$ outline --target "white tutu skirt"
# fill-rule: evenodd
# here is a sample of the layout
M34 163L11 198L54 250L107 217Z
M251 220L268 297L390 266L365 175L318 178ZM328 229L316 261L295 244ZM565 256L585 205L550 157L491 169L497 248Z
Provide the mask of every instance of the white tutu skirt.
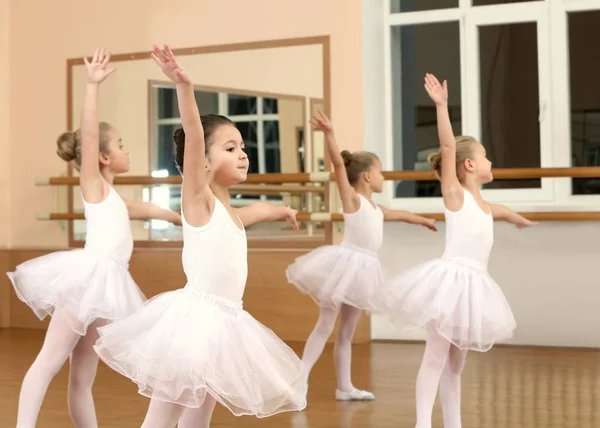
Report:
M7 274L12 282L17 297L29 306L40 320L52 314L59 309L75 333L85 335L89 326L96 320L104 320L111 321L123 318L133 313L142 307L146 299L130 275L127 264L85 249L55 252L26 262L17 266L16 271Z
M103 361L116 371L129 378L138 385L139 393L150 398L196 408L202 405L208 393L237 416L248 415L267 417L281 412L301 410L306 407L306 373L298 356L270 330L257 321L243 309L241 303L217 297L186 286L184 289L163 293L149 300L143 309L129 317L98 329L100 336L94 348Z
M421 327L439 334L462 350L487 351L496 343L512 337L516 324L512 311L500 288L489 275L486 268L468 260L443 258L433 260L412 268L390 280L389 314L393 323L400 327Z
M301 291L314 299L321 307L338 308L342 303L371 312L384 312L386 307L386 277L382 266L376 253L372 251L344 243L338 246L326 246L320 247L303 256L299 257L288 268L286 272L287 280Z

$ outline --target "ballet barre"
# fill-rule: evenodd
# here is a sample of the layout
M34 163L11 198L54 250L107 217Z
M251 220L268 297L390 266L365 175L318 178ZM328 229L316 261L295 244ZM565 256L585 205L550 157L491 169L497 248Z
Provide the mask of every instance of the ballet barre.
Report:
M600 178L600 167L570 167L566 168L497 168L492 170L495 180L508 180L554 178ZM311 173L250 174L248 174L246 184L274 184L279 183L292 184L323 183L335 181L335 174L331 172L315 172ZM182 181L181 175L163 177L133 176L115 177L114 185L154 185L161 184L180 185ZM385 180L406 181L429 181L436 180L433 171L388 171L383 173ZM58 185L74 186L79 185L79 177L48 177L34 180L37 186Z
M518 213L531 221L596 221L600 220L600 212L534 212L532 213ZM298 212L296 217L298 221L305 222L344 222L343 213L312 212ZM78 220L85 220L83 213L46 213L36 215L36 219L41 221L50 220L65 220L69 221ZM424 213L419 215L439 221L444 221L444 213ZM276 220L280 222L286 220Z

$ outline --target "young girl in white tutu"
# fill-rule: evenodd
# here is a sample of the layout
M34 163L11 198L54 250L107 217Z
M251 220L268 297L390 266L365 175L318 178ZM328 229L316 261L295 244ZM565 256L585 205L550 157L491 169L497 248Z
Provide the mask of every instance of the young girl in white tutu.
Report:
M341 312L341 320L334 350L337 379L336 400L374 400L374 394L354 387L351 380L351 342L362 311L375 312L384 312L386 307L385 276L377 254L383 242L383 220L398 220L425 226L436 232L435 221L403 211L390 210L372 203L372 192L382 192L383 177L379 158L371 152L340 152L331 122L322 112L312 120L312 124L325 133L328 151L333 164L344 215L344 236L341 245L323 246L297 259L287 270L288 281L313 298L321 308L316 326L307 341L302 360L310 370L322 353L327 340L332 333L337 316Z
M284 411L302 410L305 406L305 384L300 358L276 336L242 309L242 300L247 278L247 241L244 227L263 221L286 218L298 230L294 210L265 203L257 203L241 209L232 208L229 201L229 187L246 180L249 163L240 132L228 118L216 115L200 116L194 96L193 84L167 46L163 52L155 46L152 57L168 78L176 84L183 129L175 132L176 162L184 177L182 191L182 218L184 235L183 266L189 282L184 288L156 296L134 315L101 329L95 348L100 357L112 368L135 382L141 394L152 398L142 428L173 427L178 421L181 428L208 427L216 400L236 415L253 415L265 417Z
M416 384L417 428L431 428L432 410L439 385L445 428L461 428L460 403L460 378L468 350L487 351L496 343L511 337L516 325L512 312L501 290L487 272L488 258L493 245L493 220L508 221L521 228L535 224L506 207L487 203L481 198L480 187L492 181L491 163L482 144L470 137L454 137L447 107L448 94L446 80L442 86L432 74L426 74L424 87L436 105L440 146L438 152L430 154L429 161L441 182L446 224L446 247L442 257L414 267L390 280L390 288L394 296L390 301L391 315L403 324L426 328L427 332L426 348Z
M52 316L41 351L25 376L20 393L17 428L34 428L48 384L70 355L71 359L68 395L70 413L75 427L97 427L92 392L92 385L96 374L98 359L92 348L98 336L96 327L129 315L142 307L145 297L130 276L128 264L133 248L129 219L161 219L180 224L180 214L149 204L122 200L112 186L114 177L129 170L128 155L116 130L106 123L97 121L97 102L100 83L116 69L107 67L110 57L105 50L97 50L90 63L85 59L87 79L80 131L63 133L58 139L58 155L65 160L72 161L80 173L80 183L86 219L86 244L84 249L52 253L19 265L15 272L8 273L18 297L29 306L40 319Z

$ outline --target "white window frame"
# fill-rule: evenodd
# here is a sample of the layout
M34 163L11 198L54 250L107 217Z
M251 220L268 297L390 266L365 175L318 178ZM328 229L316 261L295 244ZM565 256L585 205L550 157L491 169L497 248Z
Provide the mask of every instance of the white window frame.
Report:
M381 154L385 170L394 170L391 52L391 30L393 26L449 22L459 22L462 123L463 133L479 138L481 133L481 119L479 73L479 37L478 30L479 26L533 22L537 23L538 75L540 106L540 151L541 167L570 167L571 161L569 66L567 12L600 10L600 0L552 0L484 6L472 6L472 0L459 0L458 8L411 12L390 13L390 0L363 0L363 32L365 111L365 148ZM541 189L489 189L482 192L484 197L491 202L506 204L520 211L587 211L600 209L600 195L572 195L570 178L544 178ZM440 212L443 207L441 198L394 198L394 182L386 181L382 201L394 208L402 208L422 212ZM381 31L381 35L374 35L375 27ZM372 80L382 81L375 88ZM378 142L374 135L383 137ZM376 119L378 111L382 119ZM375 131L378 125L382 131Z
M267 114L263 113L263 101L265 97L249 95L257 99L257 113L246 115L230 115L228 107L228 96L237 94L225 92L216 92L218 95L218 114L229 117L234 123L245 122L257 122L257 128L258 173L266 174L266 155L264 125L264 121L279 121L279 114ZM154 131L155 138L158 138L159 132L160 125L181 125L181 118L158 118L158 88L164 88L175 89L171 86L155 85L152 89L153 104L152 124ZM241 198L231 198L236 206L242 206L247 205L256 201L256 199L243 197ZM153 160L157 161L157 141L153 141ZM267 201L266 196L262 195L259 200ZM152 165L152 170L156 169L156 165ZM276 203L279 201L272 201Z

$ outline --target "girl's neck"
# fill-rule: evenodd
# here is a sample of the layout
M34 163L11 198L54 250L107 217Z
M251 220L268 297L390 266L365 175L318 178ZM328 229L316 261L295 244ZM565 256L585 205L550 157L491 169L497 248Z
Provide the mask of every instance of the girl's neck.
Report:
M115 178L116 174L109 170L105 168L101 170L101 174L108 184L112 186Z
M209 186L211 190L217 199L226 207L230 207L230 203L229 188L217 185L213 183L212 182Z
M358 183L354 188L357 193L363 196L369 200L373 199L372 198L372 191L369 186L365 183Z
M481 191L480 193L481 186L480 184L468 179L463 183L462 182L463 187L467 190L474 196L480 198L481 198Z

